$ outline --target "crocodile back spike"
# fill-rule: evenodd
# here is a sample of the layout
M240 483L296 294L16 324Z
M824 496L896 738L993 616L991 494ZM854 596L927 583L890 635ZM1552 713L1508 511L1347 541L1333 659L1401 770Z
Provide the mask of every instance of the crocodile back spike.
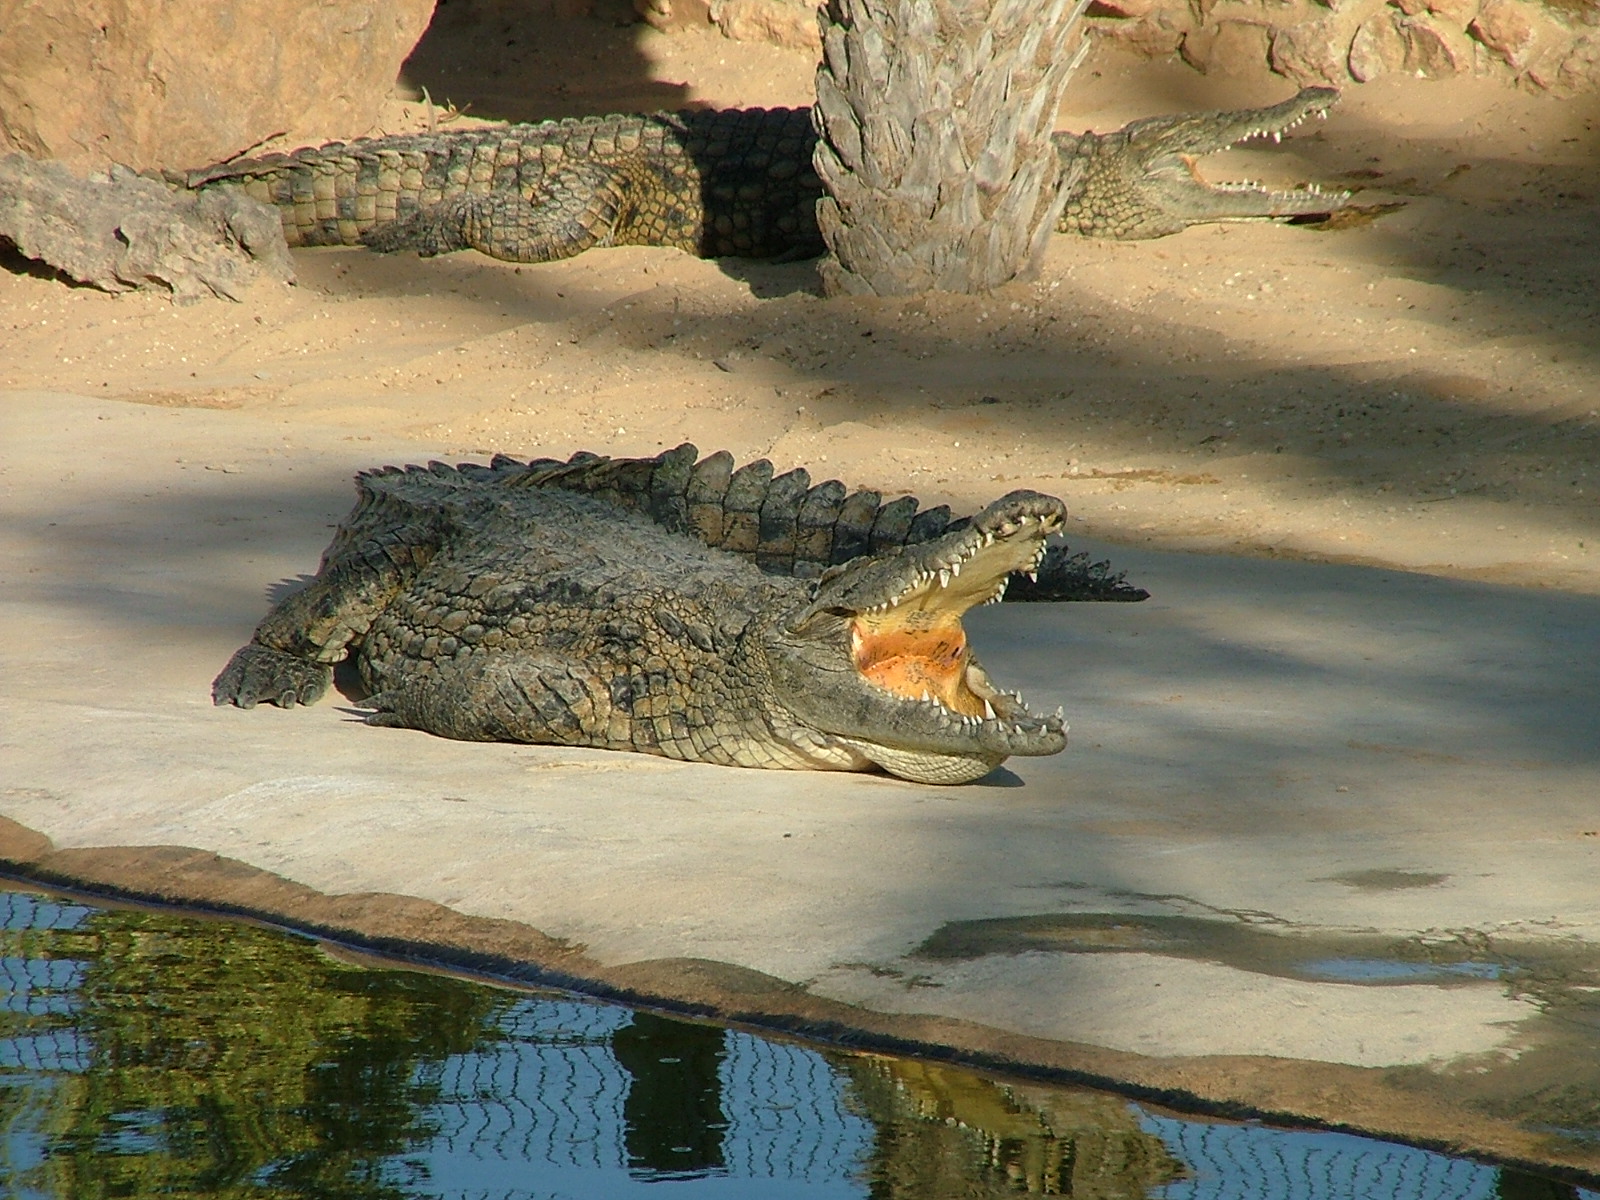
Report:
M966 526L969 517L952 519L948 505L923 510L914 496L903 496L885 503L880 493L870 489L849 490L838 479L814 483L802 467L777 475L770 461L761 458L736 468L734 456L723 450L699 459L696 446L686 443L652 458L612 458L581 451L565 463L547 459L532 461L518 471L514 460L495 458L508 486L556 488L585 493L648 516L666 528L693 536L708 546L741 555L769 574L812 578L857 556L924 542ZM1053 546L1035 583L1019 576L1012 584L1014 598L1037 600L1094 599L1143 599L1147 593L1128 585L1106 565Z
M735 468L733 457L724 450L700 459L696 447L687 443L648 459L609 458L581 452L564 464L540 460L506 481L518 487L558 488L585 493L651 517L664 527L695 536L705 544L749 558L769 574L816 577L825 569L861 554L939 536L948 522L948 508L940 508L924 521L915 497L903 497L885 506L878 492L864 489L850 493L837 479L815 484L803 468L776 475L770 460L758 459Z

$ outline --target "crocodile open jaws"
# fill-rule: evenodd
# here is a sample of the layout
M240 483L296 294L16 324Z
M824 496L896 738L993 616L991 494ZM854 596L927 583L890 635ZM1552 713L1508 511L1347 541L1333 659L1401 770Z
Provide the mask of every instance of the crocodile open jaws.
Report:
M1144 118L1109 134L1055 135L1066 164L1081 163L1082 179L1070 189L1059 228L1088 236L1131 240L1163 237L1200 223L1327 214L1340 209L1349 199L1348 191L1322 191L1315 183L1286 190L1272 190L1250 181L1208 183L1199 173L1198 160L1253 138L1271 138L1274 142L1309 118L1323 119L1340 96L1336 89L1314 86L1279 104L1260 108Z

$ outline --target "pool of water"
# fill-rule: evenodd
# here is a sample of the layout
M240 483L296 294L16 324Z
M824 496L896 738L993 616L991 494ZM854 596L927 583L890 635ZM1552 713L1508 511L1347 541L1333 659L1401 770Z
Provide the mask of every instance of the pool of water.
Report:
M1104 1093L992 1080L939 1064L827 1051L609 1005L509 990L443 975L357 966L293 935L222 920L85 904L21 891L0 891L0 1196L24 1198L128 1197L515 1200L738 1197L753 1200L909 1200L1040 1195L1117 1200L1600 1200L1600 1193L1504 1169L1360 1137L1177 1118Z

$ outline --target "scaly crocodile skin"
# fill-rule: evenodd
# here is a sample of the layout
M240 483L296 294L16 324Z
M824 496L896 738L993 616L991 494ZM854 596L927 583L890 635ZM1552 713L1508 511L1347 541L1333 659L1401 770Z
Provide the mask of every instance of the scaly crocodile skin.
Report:
M1103 567L1060 555L1046 561L1045 539L1065 518L1059 499L1016 491L968 519L828 482L813 486L801 470L776 476L765 460L736 470L725 452L702 458L687 444L652 459L493 460L492 464L378 469L358 476L358 504L337 531L313 582L275 606L213 684L217 704L312 703L327 689L333 664L352 652L370 695L371 724L412 726L459 739L524 741L635 750L726 765L829 769L881 768L914 781L960 782L979 777L1010 755L1054 754L1066 745L1063 720L1030 712L1019 696L996 688L966 646L959 616L972 606L1001 598L1011 572L1038 573L1041 594L1143 598Z
M822 186L811 165L815 139L808 109L738 109L592 117L360 140L204 168L180 178L191 189L233 183L279 209L289 245L365 245L384 251L413 250L429 255L470 248L507 261L544 263L607 245L669 246L707 257L800 258L824 252L814 213ZM1252 136L1276 136L1333 105L1338 93L1322 87L1269 108L1144 119L1111 134L1057 134L1067 198L1060 230L1096 237L1147 238L1168 235L1196 222L1323 213L1341 207L1347 196L1306 188L1274 193L1248 184L1205 184L1194 171L1194 160Z

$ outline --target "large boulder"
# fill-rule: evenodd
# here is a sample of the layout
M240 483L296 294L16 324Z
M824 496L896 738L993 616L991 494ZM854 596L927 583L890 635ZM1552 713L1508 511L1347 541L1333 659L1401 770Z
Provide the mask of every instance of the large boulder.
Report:
M196 166L229 158L277 134L308 141L370 133L403 60L427 28L435 0L231 0L221 4L185 0L0 0L0 154L10 149L95 169L116 161L139 168Z

